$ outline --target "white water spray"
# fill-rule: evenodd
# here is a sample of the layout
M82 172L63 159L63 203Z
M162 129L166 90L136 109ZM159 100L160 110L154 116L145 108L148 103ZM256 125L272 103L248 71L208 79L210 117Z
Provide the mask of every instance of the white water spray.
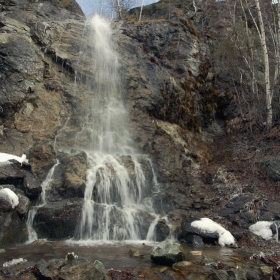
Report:
M87 150L90 168L87 173L87 177L82 214L78 235L76 239L86 242L91 241L127 240L131 241L153 239L153 233L158 217L154 212L151 195L153 190L158 189L156 177L149 185L147 182L139 158L145 161L145 156L137 155L134 150L130 136L126 128L127 124L126 111L121 100L121 80L119 74L119 60L112 39L112 30L108 22L96 15L92 18L91 23L93 30L94 59L95 85L91 113L86 118L86 123L77 137L76 146ZM85 136L90 139L90 144L85 147L84 143ZM151 164L150 160L146 160L147 165ZM153 176L155 177L154 171L152 170Z

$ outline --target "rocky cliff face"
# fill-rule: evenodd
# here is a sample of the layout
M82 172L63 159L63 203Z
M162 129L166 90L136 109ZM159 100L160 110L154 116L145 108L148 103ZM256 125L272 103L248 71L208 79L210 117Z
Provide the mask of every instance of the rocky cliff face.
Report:
M218 196L223 196L227 199L230 173L226 168L216 172L221 163L216 161L212 149L213 143L219 146L217 139L225 134L225 130L221 123L234 115L227 114L232 95L227 88L213 82L213 73L209 43L198 31L199 22L190 19L192 11L185 15L180 12L180 6L173 6L172 15L167 16L165 2L161 0L158 4L147 7L146 14L151 16L141 22L127 21L114 21L114 40L118 43L123 81L123 99L129 114L129 128L139 151L148 154L154 164L162 191L155 198L155 205L163 205L173 223L179 223L183 213L188 216L199 215L215 216L226 202ZM74 235L76 222L79 218L84 190L87 165L86 154L77 150L73 150L77 135L86 121L85 117L94 94L93 87L95 82L91 67L93 50L89 39L89 30L86 20L77 4L71 1L41 1L33 2L27 1L1 1L0 30L0 78L1 82L0 95L0 151L21 155L24 151L28 156L32 171L41 183L58 158L61 163L55 174L55 179L47 193L49 205L40 209L34 221L34 225L41 237L58 238ZM21 222L26 218L26 211L22 214L11 211ZM252 221L255 217L244 217L245 225ZM215 164L215 168L205 169L212 160ZM230 187L235 188L237 184L233 178ZM241 200L241 209L249 201ZM222 216L227 217L232 213L224 211ZM48 233L47 228L57 229L52 233ZM233 212L237 214L240 209L234 208ZM62 214L64 218L63 223L59 222ZM85 137L81 140L87 142L89 138ZM147 178L150 171L146 170ZM255 198L251 197L250 204ZM234 218L239 219L239 214Z

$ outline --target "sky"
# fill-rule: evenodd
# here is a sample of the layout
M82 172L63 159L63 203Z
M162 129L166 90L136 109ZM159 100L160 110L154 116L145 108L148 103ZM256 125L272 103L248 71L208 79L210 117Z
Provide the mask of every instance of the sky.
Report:
M76 0L76 1L81 7L83 11L86 16L91 14L94 10L98 9L98 3L102 2L100 1L102 0ZM144 0L144 5L147 5L153 3L158 2L158 0ZM134 0L135 3L136 1L136 6L141 6L142 2L142 0ZM107 0L103 1L106 2L106 1Z

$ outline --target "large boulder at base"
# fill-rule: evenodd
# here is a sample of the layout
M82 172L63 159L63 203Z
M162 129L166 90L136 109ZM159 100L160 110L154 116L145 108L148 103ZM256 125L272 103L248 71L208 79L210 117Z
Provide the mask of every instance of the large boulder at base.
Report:
M168 239L164 241L157 244L151 251L151 258L152 262L163 265L172 265L172 264L183 260L184 256L183 250L180 248L180 244L174 242Z
M112 278L108 275L107 271L104 266L100 261L89 261L80 264L72 265L67 265L61 269L61 271L59 279L64 280L78 279L81 280L109 280Z
M33 226L37 233L39 238L44 238L57 239L73 237L75 233L75 229L79 222L83 204L84 200L77 198L75 199L71 199L65 200L61 202L55 202L47 204L43 207L39 208L34 219Z
M193 221L187 220L183 221L181 226L182 228L182 236L187 242L195 244L194 236L200 236L203 240L204 243L209 243L218 244L221 246L225 246L236 247L236 242L232 234L227 230L219 224L215 222L208 218L202 218L199 220L191 220Z
M55 259L47 261L43 259L39 261L36 267L36 276L40 279L52 279L71 280L75 279L84 280L109 280L111 279L102 263L98 261L88 261L82 260L76 259L78 260L69 261L62 259Z

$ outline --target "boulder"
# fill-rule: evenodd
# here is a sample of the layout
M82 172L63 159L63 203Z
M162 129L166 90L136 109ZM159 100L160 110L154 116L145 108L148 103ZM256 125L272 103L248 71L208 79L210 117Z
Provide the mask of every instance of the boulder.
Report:
M7 161L9 162L4 162L0 164L0 183L1 185L10 184L15 186L16 187L23 187L24 183L24 174L20 167L20 164L14 161Z
M112 278L108 274L103 264L99 261L88 261L76 259L72 260L54 259L47 261L43 259L38 262L36 266L35 275L40 279L53 279L70 280L74 279L87 280L109 280Z
M223 209L219 212L219 216L226 218L232 222L232 223L241 226L239 227L248 228L256 219L256 214L258 214L258 208L257 210L258 205L257 200L254 195L250 194L241 194L239 195L234 197L229 200Z
M184 256L183 250L180 248L180 244L174 242L168 239L155 245L151 251L151 258L152 262L162 265L172 265L172 264L183 260Z
M182 235L185 240L190 243L194 243L194 235L201 237L204 243L219 244L221 247L226 245L232 247L236 247L236 242L232 234L227 230L219 224L215 222L208 218L202 218L199 220L184 220L181 225Z
M68 199L61 202L57 202L49 203L43 207L39 208L34 219L33 226L37 233L39 238L59 239L73 237L75 233L75 230L79 222L83 204L83 199Z

